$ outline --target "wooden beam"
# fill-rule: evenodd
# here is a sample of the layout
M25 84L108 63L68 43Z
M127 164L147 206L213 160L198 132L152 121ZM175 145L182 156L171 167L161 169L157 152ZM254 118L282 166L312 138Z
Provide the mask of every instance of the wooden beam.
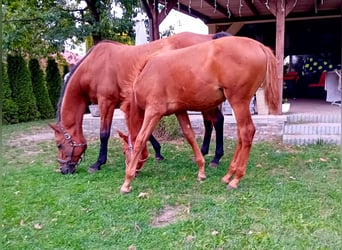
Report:
M168 2L167 0L167 5L163 7L158 15L158 18L159 26L162 22L173 8L175 7L178 1L179 0L169 0Z
M265 7L274 15L272 16L276 16L276 5L278 1L279 0L275 1L271 1L259 0L261 3L265 4Z
M252 1L253 0L244 0L249 9L252 11L255 16L259 16L259 12L258 11L255 7Z
M208 0L204 0L206 3L214 8L214 12L216 10L225 15L228 17L227 9L221 5L216 1Z
M285 18L291 11L292 13L292 11L295 7L297 3L297 0L288 0L285 7Z
M178 4L176 7L175 5L175 10L176 10L184 14L188 15L192 17L201 19L204 23L208 23L206 22L211 18L193 9L190 10L190 13L188 6L186 6L180 3L178 9Z
M246 24L254 24L259 23L276 22L275 18L276 17L271 14L267 15L265 15L257 17L257 18L252 16L248 17L234 18L229 19L225 18L215 19L210 19L210 17L206 23L207 24L230 24L236 22L243 22ZM319 14L315 15L308 15L301 13L292 13L294 12L289 13L287 17L286 16L286 21L310 20L324 19L339 18L342 16L340 10L334 10L332 11L320 11Z
M240 29L244 26L244 23L242 22L236 22L231 25L230 26L227 31L228 32L233 35L236 35Z

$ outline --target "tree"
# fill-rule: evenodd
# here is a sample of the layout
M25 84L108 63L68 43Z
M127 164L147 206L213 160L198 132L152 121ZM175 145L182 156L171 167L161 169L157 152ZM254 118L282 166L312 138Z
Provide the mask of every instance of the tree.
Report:
M55 117L55 113L52 105L51 102L47 88L42 69L40 67L39 61L36 59L30 59L29 63L29 67L31 74L31 80L33 88L33 92L37 101L37 108L41 115L41 118L46 119Z
M8 55L7 60L8 66L8 70L7 68L9 82L11 87L13 101L14 100L18 106L19 122L23 122L35 120L39 118L39 113L37 109L35 95L34 97L33 91L32 84L29 71L26 62L22 56L16 55Z
M2 61L2 113L2 122L5 124L12 124L17 123L19 122L18 107L12 98L12 93L8 79L7 74L7 70L5 65Z
M57 107L61 91L62 83L63 83L61 77L58 67L57 63L56 63L55 59L54 59L50 57L48 60L46 71L46 82L48 91L52 106L53 106L56 112L57 108Z
M20 1L22 0L3 0L3 48L6 53L13 52L24 55L30 54L36 56L48 55L54 52L63 51L65 43L68 39L72 39L74 43L84 42L86 37L91 36L94 44L104 39L109 39L127 43L133 42L134 33L132 17L135 13L136 8L138 4L138 0L122 0L118 1L108 0L76 0L72 1L62 0L46 0L42 1L32 0ZM123 11L123 15L119 16L113 9L115 5L120 7Z

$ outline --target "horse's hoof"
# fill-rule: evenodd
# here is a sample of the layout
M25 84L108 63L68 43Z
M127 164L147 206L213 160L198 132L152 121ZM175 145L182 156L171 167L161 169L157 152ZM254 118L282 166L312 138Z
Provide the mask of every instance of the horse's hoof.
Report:
M100 170L100 169L89 167L91 168L88 168L87 172L91 174L96 172Z
M131 187L129 186L130 187L126 187L122 186L120 190L121 194L127 194L131 192Z
M200 182L205 180L206 178L205 174L204 176L198 176L197 178L198 182L199 180Z
M156 159L154 160L159 161L163 161L165 158L162 156L158 156L154 158Z
M229 183L229 178L227 181L227 178L223 177L221 180L222 183L227 184Z
M237 186L233 186L228 184L227 187L228 190L232 190L237 189Z
M210 168L217 168L219 164L214 162L210 162L209 165Z

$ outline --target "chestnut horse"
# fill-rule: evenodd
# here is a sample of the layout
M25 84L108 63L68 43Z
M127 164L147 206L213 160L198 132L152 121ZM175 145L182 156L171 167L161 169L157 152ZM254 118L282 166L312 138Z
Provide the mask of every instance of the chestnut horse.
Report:
M101 143L98 159L88 170L88 172L94 172L100 169L101 165L105 164L107 159L108 141L110 134L111 126L115 108L119 108L123 100L128 97L134 80L148 57L155 53L182 48L225 36L230 34L224 33L218 33L214 35L204 35L187 32L183 32L164 39L161 39L147 44L136 46L129 46L118 43L106 41L100 43L93 47L81 61L75 66L63 87L58 107L56 124L50 124L50 126L55 132L55 138L58 148L58 160L62 174L75 173L76 166L86 149L87 144L83 134L82 127L83 116L86 110L87 106L91 103L99 105L100 113L100 139ZM218 117L217 122L214 122L217 133L217 147L215 156L213 162L217 163L223 154L223 115L216 107L214 116ZM157 156L160 149L158 142L151 137ZM207 153L205 146L203 146L203 154ZM209 129L206 133L212 132ZM206 120L205 114L203 119Z
M131 191L131 182L135 175L137 166L146 147L146 141L162 117L168 115L175 114L185 137L193 150L198 167L198 181L206 178L204 167L204 159L198 146L188 117L187 110L205 111L215 107L227 99L233 109L237 123L237 145L231 162L226 175L222 178L223 182L228 184L228 188L237 188L240 180L245 174L250 151L255 131L249 108L250 100L260 86L265 89L265 100L272 114L278 113L279 99L277 72L277 61L271 49L252 39L241 37L227 37L177 50L167 52L152 57L148 59L142 71L134 82L130 102L125 102L122 108L126 109L131 143L134 145L126 165L125 180L121 188L121 193L127 193Z

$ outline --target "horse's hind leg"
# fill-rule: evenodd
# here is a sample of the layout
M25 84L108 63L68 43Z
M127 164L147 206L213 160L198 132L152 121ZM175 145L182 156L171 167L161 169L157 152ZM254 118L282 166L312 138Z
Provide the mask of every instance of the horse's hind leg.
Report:
M101 166L106 163L107 159L108 147L108 142L110 135L111 130L112 120L114 113L114 106L116 105L106 105L99 102L99 107L101 116L100 119L100 149L97 161L88 168L88 173L93 173L101 169Z
M217 167L221 158L224 154L224 150L223 133L224 121L224 117L222 113L219 109L217 109L216 120L216 121L214 124L216 136L216 144L215 155L213 159L210 163L209 166L212 167Z
M203 117L204 126L205 128L205 132L202 145L201 148L201 152L204 157L209 151L210 142L213 128L212 122L211 121L206 119Z
M197 179L200 180L204 180L206 177L204 168L205 164L204 158L202 154L196 141L195 135L193 130L187 113L185 112L180 112L182 113L177 113L176 116L178 120L184 135L188 142L191 146L194 153L195 159L197 163L198 167L198 175Z
M240 180L245 174L248 160L255 132L255 127L252 120L249 110L246 105L241 105L239 106L233 107L237 124L238 128L238 141L235 152L227 173L222 179L223 182L228 183L228 188L233 189L237 188ZM232 176L234 178L231 180Z
M161 154L161 147L159 143L155 137L151 134L150 138L149 136L149 141L150 141L155 152L155 159L159 161L164 160L164 158Z

